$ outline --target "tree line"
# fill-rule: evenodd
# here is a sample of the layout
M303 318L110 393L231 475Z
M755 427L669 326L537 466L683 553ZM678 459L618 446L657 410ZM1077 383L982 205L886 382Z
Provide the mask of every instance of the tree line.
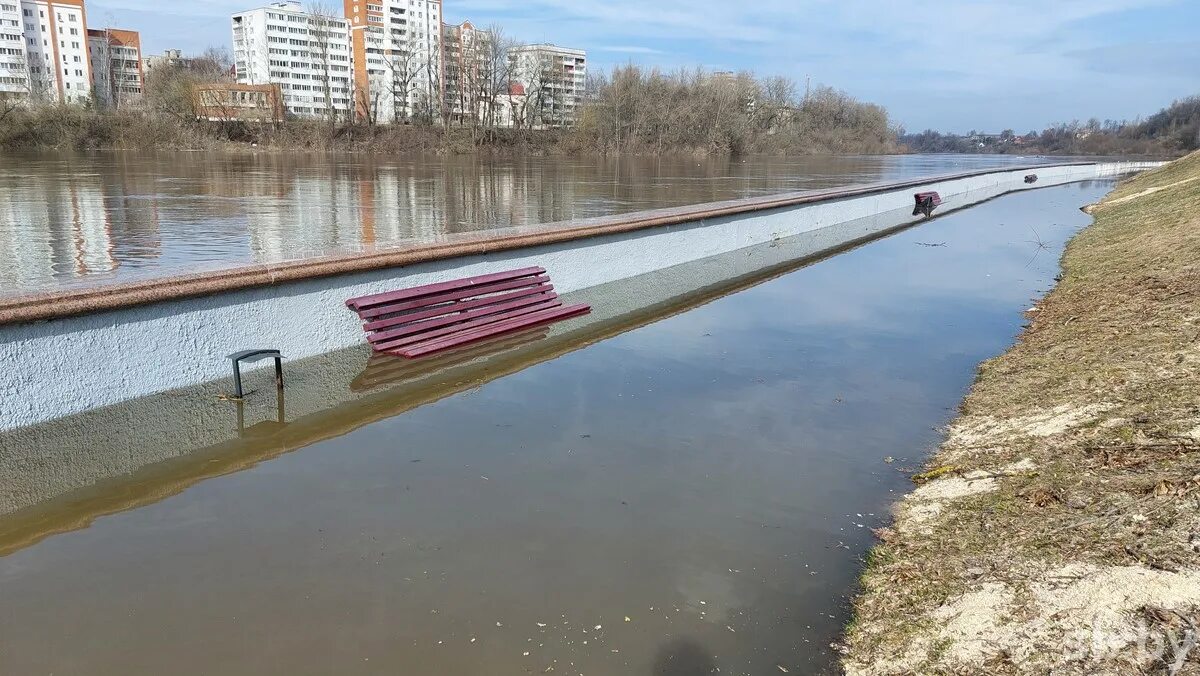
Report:
M738 154L766 152L827 154L836 153L884 153L896 151L896 131L890 126L887 111L878 105L860 102L845 93L824 86L798 96L796 83L783 77L759 78L750 73L713 73L698 69L670 73L629 65L593 79L574 134L576 143L600 152L659 153L673 151Z
M94 101L84 106L64 106L48 98L0 99L0 147L212 147L244 143L283 148L463 152L500 148L521 148L547 152L744 154L749 153L883 153L897 151L896 134L884 109L824 86L800 94L794 81L783 78L759 78L750 73L714 73L694 68L670 73L630 65L591 77L567 106L561 64L526 62L512 56L520 47L494 25L485 30L459 31L448 40L444 69L423 74L416 55L393 55L384 78L389 86L375 89L373 94L353 92L354 106L338 111L331 105L313 118L294 118L277 125L244 124L231 115L228 120L197 120L194 86L232 81L233 61L227 49L213 49L179 63L159 65L146 73L143 96L104 107ZM432 99L420 96L415 83L418 76L430 76L430 89L444 93ZM334 100L334 83L323 90L325 102Z
M945 134L930 130L914 134L901 133L898 140L907 151L919 153L980 153L1090 155L1180 155L1200 149L1200 95L1174 101L1167 107L1145 119L1125 121L1091 119L1085 122L1076 121L1053 124L1041 131L1032 131L1022 135L1008 129L998 134L988 134L972 131L964 135Z

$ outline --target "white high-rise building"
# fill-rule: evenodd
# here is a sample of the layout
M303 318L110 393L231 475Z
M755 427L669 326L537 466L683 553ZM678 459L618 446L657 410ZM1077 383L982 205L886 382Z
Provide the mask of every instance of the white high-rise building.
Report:
M444 66L442 60L442 0L345 0L346 16L351 28L351 41L354 61L355 107L360 118L370 118L380 122L398 121L414 116L439 117L443 97Z
M20 0L20 26L24 41L27 82L23 85L28 95L37 100L55 100L72 103L84 102L92 95L92 81L87 38L86 18L83 0ZM10 6L14 0L0 0L0 4ZM7 47L12 41L6 38L0 41ZM10 11L2 11L3 16L9 16Z
M526 99L526 124L534 127L543 126L570 126L575 123L579 105L585 92L586 80L586 54L584 50L565 48L550 44L536 44L516 47L509 51L510 66L513 76L512 80L523 88Z
M264 7L232 15L232 29L237 82L248 84L278 84L282 92L284 106L289 114L308 117L348 117L353 109L352 59L348 21L335 16L324 16L310 13L298 2L277 2Z
M28 93L29 85L27 56L19 0L0 0L0 97L23 96Z

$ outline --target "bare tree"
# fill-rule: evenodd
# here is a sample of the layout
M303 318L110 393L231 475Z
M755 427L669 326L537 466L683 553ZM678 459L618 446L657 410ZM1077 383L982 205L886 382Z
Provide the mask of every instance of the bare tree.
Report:
M365 88L359 87L356 82L354 86L354 95L355 109L361 120L366 121L368 127L374 128L378 121L381 93L378 88Z
M112 55L113 51L112 38L108 29L103 29L99 50L93 51L89 48L92 72L107 75L101 78L94 78L94 83L92 89L92 99L102 106L115 106L115 93L116 77Z
M309 16L309 52L320 67L316 78L324 99L324 115L329 123L331 131L336 127L337 118L333 100L333 92L331 76L332 48L330 29L337 20L331 7L325 0L311 0L307 9ZM359 111L364 115L368 111Z
M0 123L23 105L25 101L31 98L33 83L32 73L24 54L13 56L13 61L0 63L0 75L9 80L17 80L16 91L6 92L0 92Z
M198 77L208 82L234 81L233 68L233 59L228 49L224 47L209 47L200 56L186 60L184 67Z
M483 104L482 114L485 128L490 134L497 126L497 107L506 99L511 102L512 98L513 73L509 53L515 42L506 36L501 26L494 23L487 28L487 41L483 55L485 78L482 94Z
M414 87L414 83L420 71L418 63L413 50L407 44L403 48L390 50L384 61L386 69L384 84L392 103L392 122L400 122L407 121L412 113L411 101Z
M37 104L49 102L52 98L54 91L53 75L52 66L42 62L38 59L31 59L23 56L18 58L13 70L19 70L24 64L24 75L21 88L31 103Z
M527 110L532 125L557 127L563 124L562 116L564 76L562 69L554 62L553 58L545 55L538 55L532 66L532 73L526 93L530 98Z
M439 119L448 130L448 109L443 100L441 73L439 67L439 60L432 55L428 55L420 64L420 69L424 72L423 91L418 92L420 99L418 105L424 120L430 124Z
M226 49L209 48L201 56L154 68L146 76L143 89L145 102L151 110L167 115L182 123L194 122L197 99L196 85L233 81L232 71L232 59Z
M0 124L12 114L21 107L22 102L22 98L19 93L11 92L0 92Z

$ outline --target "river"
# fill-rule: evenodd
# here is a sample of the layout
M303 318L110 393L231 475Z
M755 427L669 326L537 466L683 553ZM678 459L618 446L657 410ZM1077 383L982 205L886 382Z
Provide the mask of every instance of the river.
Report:
M1040 163L1045 159L990 155L942 155L715 158L540 158L418 157L398 158L270 153L134 152L98 152L83 154L36 153L0 156L0 295L124 281L315 256L440 241L457 233L553 222L792 191L903 179L1005 165Z
M1021 192L939 217L872 243L634 323L522 366L469 377L451 372L426 390L370 395L334 419L257 411L233 426L232 405L207 395L174 419L181 395L169 394L140 407L172 431L139 443L121 441L140 420L113 410L105 427L67 419L51 434L0 437L0 505L23 505L0 520L0 670L15 674L498 674L647 675L833 673L837 657L829 648L849 618L848 602L872 536L953 415L980 361L1003 351L1023 325L1023 311L1053 283L1062 246L1089 218L1077 210L1112 188L1101 181ZM84 490L32 504L79 465L127 467L130 457L169 457L155 447L185 449L208 428L232 429L237 440L131 474L117 473ZM340 356L357 385L390 377L359 349ZM877 178L914 159L862 159L857 178ZM778 178L753 184L764 190L827 179ZM306 389L348 385L289 380L290 400Z

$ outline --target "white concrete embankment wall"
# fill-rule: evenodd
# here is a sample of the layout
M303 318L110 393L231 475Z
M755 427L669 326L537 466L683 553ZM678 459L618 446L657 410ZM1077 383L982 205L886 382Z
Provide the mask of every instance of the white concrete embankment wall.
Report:
M315 278L26 323L0 325L0 430L31 425L98 407L227 377L230 367L224 355L250 347L276 347L292 360L327 353L363 342L360 322L344 305L346 298L518 267L540 265L548 269L559 292L571 292L783 238L811 235L814 253L876 234L862 226L873 215L912 207L914 187L908 182L893 188L882 186L868 194L843 197L832 195L819 201L624 232L604 234L486 254L437 259L399 267ZM920 185L919 190L937 190L943 198L940 214L1010 192L1112 176L1158 165L1124 162L1025 168L934 179ZM1034 185L1023 183L1028 172L1039 175Z

